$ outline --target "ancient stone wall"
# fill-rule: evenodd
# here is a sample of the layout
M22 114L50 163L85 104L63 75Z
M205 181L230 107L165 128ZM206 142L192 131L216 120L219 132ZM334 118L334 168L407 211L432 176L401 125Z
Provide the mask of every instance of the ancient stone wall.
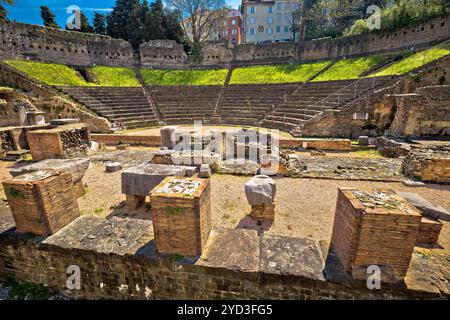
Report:
M441 41L450 38L450 15L433 19L427 22L391 32L380 33L335 39L321 39L296 43L250 44L241 44L233 49L225 44L216 42L206 44L203 49L203 57L201 61L191 61L184 51L182 45L170 40L154 40L140 45L140 55L141 65L145 67L182 68L197 66L215 66L268 63L279 63L297 61L307 61L321 59L332 59L346 56L368 54L378 52L397 51L413 48L417 49L430 43ZM11 58L28 58L71 65L88 66L94 64L112 66L134 66L139 64L133 53L131 45L124 41L104 36L65 31L37 26L12 22L0 24L0 59Z
M415 94L386 95L382 102L387 106L396 109L396 114L393 122L389 129L389 134L395 136L450 136L450 115L449 111L450 99L450 86L445 85L441 86L435 86L419 88Z
M408 27L392 32L376 33L365 35L349 37L345 37L337 39L325 39L301 42L298 44L297 57L300 60L323 59L337 58L345 56L358 55L377 52L382 52L403 49L408 49L412 47L416 49L422 45L450 38L450 16L448 16L439 17L426 22Z
M177 67L184 66L187 60L187 56L183 49L183 45L179 44L175 41L171 40L151 40L153 41L146 42L140 45L140 57L142 66L161 67Z
M151 221L135 219L118 219L106 220L90 217L81 217L62 231L47 239L19 235L12 230L6 231L14 225L0 219L0 273L0 277L12 276L28 282L47 285L75 297L92 299L363 299L448 298L448 294L441 292L431 285L435 281L421 271L410 275L409 279L423 281L417 276L423 274L425 283L435 291L427 291L417 282L411 288L396 288L383 284L383 290L368 290L364 281L353 281L337 271L330 261L325 273L331 280L325 280L322 274L323 262L316 243L310 240L266 235L258 236L256 231L235 229L215 231L210 235L211 243L207 260L191 260L181 257L166 256L155 253ZM67 290L68 266L79 266L81 273L80 290ZM278 254L286 258L277 260ZM414 254L413 263L418 259ZM39 268L35 267L39 260ZM439 273L434 266L433 271Z
M450 57L444 57L422 70L412 75L399 78L393 85L379 90L356 101L350 106L342 110L329 110L305 123L303 130L303 136L326 137L356 138L361 135L378 136L387 133L391 135L415 137L420 136L449 136L449 83L447 78L450 71Z
M70 65L89 66L93 64L111 66L132 66L135 64L132 47L128 42L104 36L83 33L71 31L66 31L34 25L11 22L4 22L0 24L0 58L27 58Z

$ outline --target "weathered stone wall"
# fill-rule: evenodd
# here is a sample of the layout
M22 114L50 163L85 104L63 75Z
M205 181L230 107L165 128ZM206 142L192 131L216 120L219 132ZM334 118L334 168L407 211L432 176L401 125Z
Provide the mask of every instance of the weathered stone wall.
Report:
M117 219L105 220L86 216L80 218L50 238L45 239L20 235L12 230L5 231L14 226L12 221L0 220L0 277L12 276L28 282L48 285L75 297L93 299L380 299L449 298L444 286L437 287L439 281L423 270L436 272L436 277L442 276L436 268L429 265L432 258L422 268L417 261L421 258L414 253L412 266L416 271L409 273L409 288L395 288L383 283L382 290L368 290L364 281L353 281L340 271L335 256L330 256L325 265L318 243L307 239L263 235L258 236L256 231L239 229L215 230L211 233L206 255L197 260L158 254L155 250L151 221L135 219ZM80 267L81 275L81 290L67 290L67 268L72 265ZM449 255L443 251L443 258ZM322 276L322 270L327 277Z
M191 61L184 51L182 45L170 40L155 40L142 44L140 48L140 59L143 67L157 67L176 68L198 66L220 66L236 64L280 63L294 61L305 61L321 59L331 59L347 56L408 49L412 47L416 48L450 38L450 14L427 22L391 32L373 34L335 39L325 39L292 43L254 44L242 44L234 48L221 43L210 43L205 45L203 49L203 59L199 61ZM11 58L28 58L71 65L88 66L92 64L114 66L134 66L139 64L133 53L131 45L124 41L104 36L65 31L49 28L12 22L0 24L0 59Z
M448 147L439 147L413 150L407 154L402 164L402 170L405 174L407 176L427 182L450 183L450 146Z
M389 134L395 136L450 136L450 86L449 85L437 86L425 87L417 89L415 94L386 95L382 103L389 107L396 109L396 114L393 122L389 129Z
M153 41L146 42L140 45L140 57L142 66L161 67L175 67L184 66L187 60L187 56L183 49L183 45L171 40L151 40Z
M34 25L11 22L4 22L0 24L0 58L28 58L51 62L71 65L88 66L93 64L111 66L131 66L135 64L132 47L128 42L104 36L83 33L71 31L66 31Z
M449 103L449 82L447 78L450 73L450 57L445 57L413 75L400 78L393 85L379 90L362 99L355 101L351 106L339 111L329 110L305 123L303 130L303 136L327 137L356 138L361 135L378 136L387 133L392 135L413 137L422 136L449 136L449 116L450 112ZM354 115L367 115L367 119L356 117Z
M17 100L20 100L22 104L27 103L40 110L46 112L46 120L65 118L77 118L89 125L91 132L108 132L110 128L110 124L107 119L96 115L65 98L61 97L59 92L52 88L47 86L10 67L4 63L0 63L0 84L15 88L21 89L22 93L16 90L11 94L5 98L12 105L17 105ZM1 119L0 126L12 125L16 125L18 118L17 114L9 107L6 113L6 108L4 113L8 115L7 119Z
M419 24L408 27L392 32L379 33L335 39L326 39L300 42L298 46L297 57L300 60L323 59L336 58L344 56L359 55L368 53L381 52L403 49L409 49L411 46L416 48L422 45L450 38L450 16L448 16L439 17L424 23Z

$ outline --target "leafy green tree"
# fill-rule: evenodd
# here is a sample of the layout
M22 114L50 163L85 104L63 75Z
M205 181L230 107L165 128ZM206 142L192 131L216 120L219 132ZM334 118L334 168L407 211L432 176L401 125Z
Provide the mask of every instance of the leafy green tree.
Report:
M85 33L92 33L94 32L94 28L90 25L89 21L85 14L82 12L80 12L80 30L78 31Z
M112 12L107 16L107 34L112 37L130 41L135 48L139 45L138 41L141 36L138 34L142 34L142 29L141 17L138 12L141 8L140 4L138 0L117 0Z
M13 4L13 1L11 0L0 0L0 21L4 21L7 20L7 12L6 8L2 5L4 3L9 4Z
M103 35L106 34L106 19L105 15L96 12L94 16L93 23L93 28L95 33Z
M61 27L56 23L55 16L51 11L49 7L45 6L40 6L40 14L44 24L44 26L48 27L57 28L59 29Z

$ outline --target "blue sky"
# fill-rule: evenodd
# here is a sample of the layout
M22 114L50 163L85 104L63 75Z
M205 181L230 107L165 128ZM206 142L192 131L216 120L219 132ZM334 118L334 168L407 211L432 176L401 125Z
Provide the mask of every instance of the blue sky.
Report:
M56 15L56 19L59 25L62 27L66 24L66 21L69 16L66 12L67 7L71 5L78 5L81 9L91 21L94 14L94 12L107 13L111 9L115 2L115 0L95 0L97 1L89 0L14 0L14 5L12 6L7 5L5 6L8 11L8 18L15 21L36 24L42 24L39 7L43 5L51 8L52 12ZM242 0L227 0L227 3L234 8L238 7L241 1Z

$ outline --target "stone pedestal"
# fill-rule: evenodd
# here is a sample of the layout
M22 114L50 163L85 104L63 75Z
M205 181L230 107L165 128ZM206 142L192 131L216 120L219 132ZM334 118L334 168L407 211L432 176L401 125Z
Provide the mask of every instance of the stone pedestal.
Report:
M176 254L184 256L197 256L201 255L208 238L210 232L211 226L210 181L205 179L168 177L164 180L155 188L151 192L152 213L156 247L157 251L160 253Z
M351 272L354 278L365 280L368 276L367 268L372 265L378 266L381 270L381 282L397 282L402 281L407 272L419 232L419 228L422 217L418 210L401 197L390 191L360 191L353 189L339 189L332 235L331 243L346 271Z
M370 140L368 136L359 136L358 140L358 144L361 146L369 146L370 142Z
M58 172L46 170L42 170L36 172L28 173L3 182L3 186L16 224L17 231L25 233L31 233L42 236L48 236L53 234L80 216L78 204L75 196L71 174L66 172Z
M247 199L252 208L250 216L257 220L274 220L274 207L275 209L274 201L276 193L276 188L275 181L269 177L263 175L259 175L254 177L245 184L245 190Z

